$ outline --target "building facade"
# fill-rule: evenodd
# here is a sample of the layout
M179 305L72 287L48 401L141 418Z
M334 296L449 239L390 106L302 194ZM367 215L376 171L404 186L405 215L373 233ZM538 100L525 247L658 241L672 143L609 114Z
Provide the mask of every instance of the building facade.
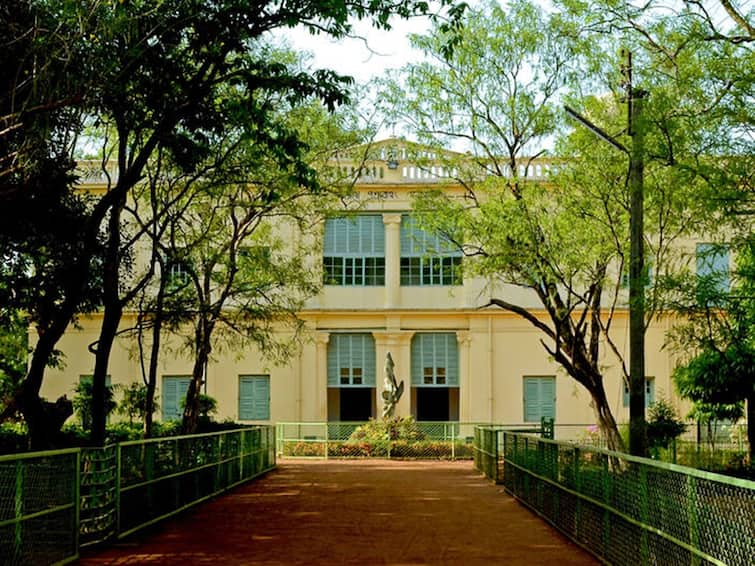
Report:
M394 360L396 377L406 388L396 407L396 415L411 415L422 421L490 422L511 424L538 423L542 417L553 417L557 424L588 425L595 422L589 394L551 360L540 342L542 334L516 314L488 305L490 298L502 293L544 317L535 300L518 288L495 287L488 281L461 276L462 256L438 237L420 229L411 215L415 193L439 186L448 191L460 191L442 167L413 165L399 145L390 141L377 145L373 159L356 166L344 160L338 167L358 178L349 213L329 217L321 224L321 256L311 259L322 269L324 285L299 314L306 326L305 339L284 366L274 366L256 349L217 354L207 368L205 392L218 401L218 418L247 422L359 421L380 417L383 403L384 365L388 352ZM50 398L72 393L77 382L93 372L94 358L86 347L97 339L101 317L96 313L80 318L78 328L69 330L58 347L67 355L64 368L49 370L41 395ZM671 378L673 359L662 347L669 322L656 322L649 328L646 338L646 395L648 402L661 397L670 399L683 413L686 409L676 397ZM157 398L160 408L158 419L180 418L180 402L190 379L192 361L167 342L160 364ZM611 408L618 422L628 421L628 393L620 373L621 362L602 346L605 386ZM132 339L119 337L112 352L110 383L123 385L142 379L140 360ZM619 308L612 326L614 339L628 355L628 311ZM548 163L536 163L529 176L536 179L545 176ZM123 328L133 324L133 315L125 314Z

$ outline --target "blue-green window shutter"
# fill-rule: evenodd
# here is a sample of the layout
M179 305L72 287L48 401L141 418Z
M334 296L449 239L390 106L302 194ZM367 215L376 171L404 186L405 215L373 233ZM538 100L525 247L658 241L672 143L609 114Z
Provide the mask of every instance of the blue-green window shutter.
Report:
M374 339L372 334L360 333L352 334L330 334L328 346L328 387L374 387L376 380L376 355Z
M728 292L730 288L730 253L728 247L719 245L702 243L696 245L696 273L699 280L706 280L719 292Z
M270 383L268 375L254 375L252 376L240 376L239 381L239 420L270 420Z
M647 377L645 381L645 407L647 408L655 402L655 381L653 377ZM630 394L629 389L626 383L623 384L623 407L629 407L630 399Z
M655 401L655 380L651 378L647 378L645 382L645 399L646 407L652 405Z
M165 376L163 379L162 404L162 413L164 421L175 420L181 419L183 414L181 407L181 400L185 398L189 385L191 381L191 377L183 376Z
M555 418L555 377L524 377L524 422L540 422L541 418Z
M459 372L458 345L455 333L416 333L412 339L411 350L411 377L412 385L418 387L456 387L459 383Z

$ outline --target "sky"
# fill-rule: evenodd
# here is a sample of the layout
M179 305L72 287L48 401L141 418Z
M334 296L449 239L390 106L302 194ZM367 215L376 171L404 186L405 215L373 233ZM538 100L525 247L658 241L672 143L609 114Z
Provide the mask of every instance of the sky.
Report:
M312 52L314 67L319 68L329 68L341 74L353 76L358 82L363 83L374 77L381 76L388 68L398 68L411 60L419 60L419 54L411 49L408 38L409 33L421 33L428 30L430 25L426 18L415 18L408 20L394 19L392 23L393 28L389 31L373 29L368 22L356 22L354 35L368 39L348 38L337 41L322 34L316 36L301 28L286 31L286 36L294 49Z

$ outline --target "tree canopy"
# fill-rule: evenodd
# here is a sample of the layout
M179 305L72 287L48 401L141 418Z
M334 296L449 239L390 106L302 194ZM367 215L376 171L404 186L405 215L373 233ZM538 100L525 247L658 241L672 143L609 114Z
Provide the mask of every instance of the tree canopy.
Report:
M613 448L622 445L604 395L602 347L627 379L623 344L615 333L615 313L628 303L621 279L629 258L628 158L586 130L568 128L561 105L566 102L577 106L592 121L623 143L627 138L625 83L618 57L620 47L634 52L633 81L649 92L645 114L645 195L648 316L645 325L664 307L664 282L688 260L681 249L684 238L714 234L727 224L726 208L737 207L752 189L752 122L740 104L752 98L751 51L736 40L715 41L701 32L690 7L678 6L682 14L664 11L659 3L647 3L641 10L609 2L559 2L549 11L523 0L501 6L492 2L468 13L463 25L452 32L437 29L413 42L427 56L423 63L407 65L400 75L383 84L387 110L413 136L436 147L450 146L468 151L453 168L466 192L463 198L436 195L418 204L427 226L442 232L469 256L464 269L498 282L490 287L491 303L518 314L542 332L542 345L565 372L589 391L598 422ZM548 182L533 181L532 157L550 157L540 163ZM441 50L452 33L456 47L451 55ZM519 287L529 291L523 295L511 290Z
M265 48L271 31L302 25L314 32L339 37L350 32L352 19L366 19L379 28L390 28L390 16L408 17L431 12L428 3L420 1L312 2L297 0L253 4L240 0L182 0L166 3L87 1L15 0L1 8L7 48L2 53L3 82L0 86L0 117L4 121L0 137L0 198L18 211L17 220L36 227L49 241L68 243L51 269L64 270L69 278L50 277L56 297L44 309L36 304L44 295L31 293L23 308L31 313L44 312L44 317L31 317L39 336L30 359L29 368L9 410L23 412L35 447L50 445L52 433L39 396L45 369L61 336L78 312L89 310L97 301L97 265L103 265L105 298L110 297L109 334L119 317L114 294L118 268L120 212L133 189L144 179L146 166L157 152L167 152L183 172L191 172L208 154L215 139L243 119L249 143L267 148L275 162L303 187L316 191L319 183L315 172L302 158L306 148L294 128L281 119L268 95L275 94L292 105L317 98L329 110L347 101L351 80L327 69L301 70L267 58ZM90 125L104 129L112 141L110 157L117 162L117 177L104 171L108 187L83 210L75 201L69 208L80 216L69 225L77 231L72 238L51 237L35 207L15 205L43 196L57 203L76 199L72 174L75 143ZM45 244L25 237L23 253L13 253L3 258L18 266L46 251ZM105 387L101 368L93 381L94 410L98 410ZM14 287L32 289L29 279L16 281ZM234 101L221 95L234 88L240 95ZM20 266L7 269L19 276L29 272ZM101 340L102 358L107 358L107 341ZM452 20L460 8L449 8Z

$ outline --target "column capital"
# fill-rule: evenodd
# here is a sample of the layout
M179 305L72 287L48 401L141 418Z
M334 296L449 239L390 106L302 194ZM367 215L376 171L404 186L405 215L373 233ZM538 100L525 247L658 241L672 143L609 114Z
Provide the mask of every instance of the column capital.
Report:
M409 343L414 334L414 331L373 331L372 334L377 346L396 346L405 345Z
M319 346L326 346L329 342L330 333L324 332L316 332L314 336L315 338L315 343Z
M400 225L401 221L401 214L395 213L384 213L382 216L384 224L387 226L394 225Z
M471 332L467 331L457 331L456 334L458 344L464 346L470 346L472 339Z

